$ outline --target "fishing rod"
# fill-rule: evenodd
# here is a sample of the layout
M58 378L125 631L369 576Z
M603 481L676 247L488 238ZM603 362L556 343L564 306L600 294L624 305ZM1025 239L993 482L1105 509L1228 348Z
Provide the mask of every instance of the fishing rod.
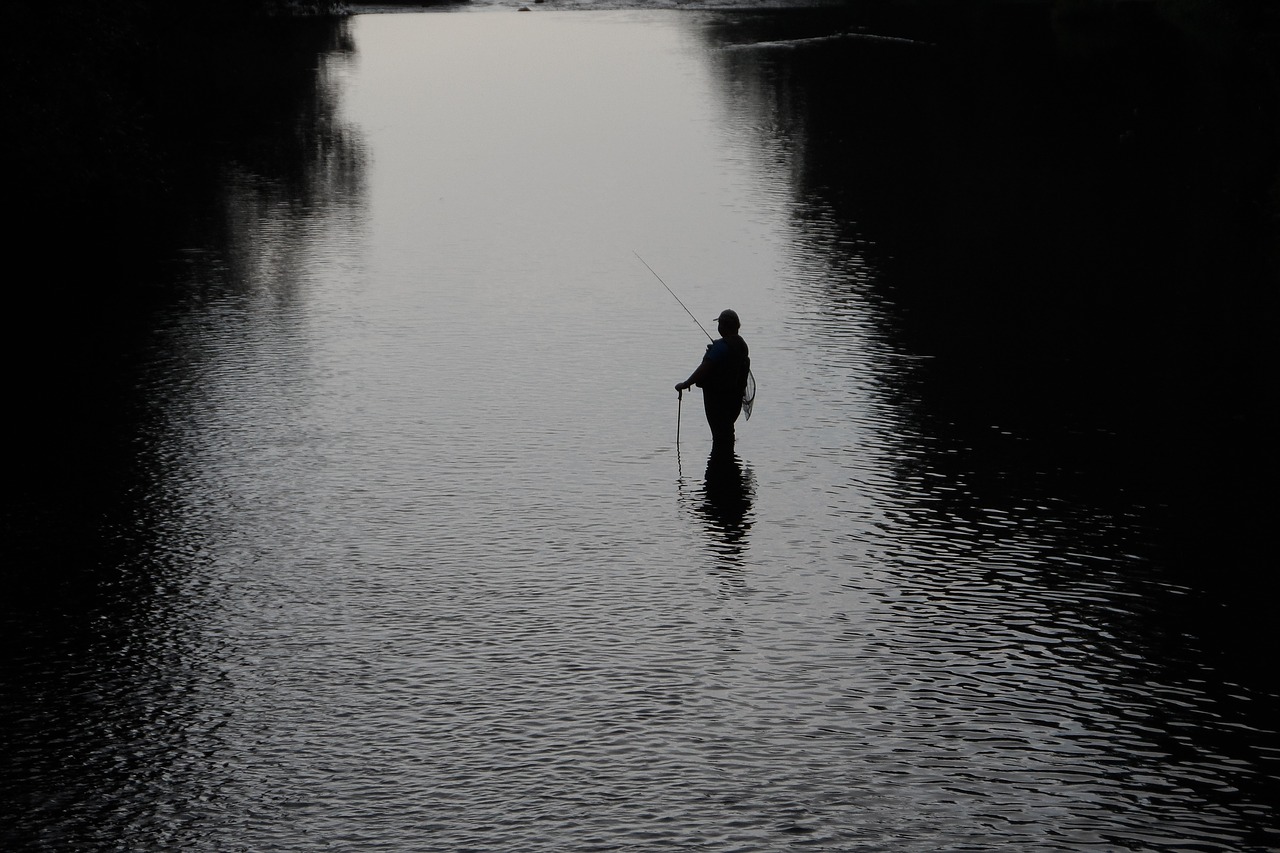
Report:
M633 254L641 261L658 280L680 305L712 342L715 340L691 311L687 307L683 302L657 273L638 253L633 250Z

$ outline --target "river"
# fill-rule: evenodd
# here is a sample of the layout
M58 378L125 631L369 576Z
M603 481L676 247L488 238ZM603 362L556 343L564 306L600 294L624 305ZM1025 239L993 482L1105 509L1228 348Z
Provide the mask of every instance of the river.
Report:
M69 574L34 604L5 608L3 832L10 850L875 851L1276 850L1280 703L1270 659L1203 612L1229 607L1203 578L1231 573L1245 557L1225 545L1194 573L1173 557L1188 513L1164 476L1144 412L1169 410L1165 384L1140 396L1054 349L1065 338L1063 313L990 342L1001 309L930 312L917 303L981 268L999 283L1042 272L1049 303L1086 264L1051 256L1037 239L990 260L979 231L1020 220L1016 186L1030 173L1075 204L1073 176L1007 159L1016 179L988 182L997 156L929 139L949 113L936 89L936 46L923 34L838 26L822 15L645 9L518 14L491 7L484 13L362 14L341 23L344 46L318 57L323 129L306 165L305 190L246 166L227 169L219 236L187 245L131 360L127 452L73 515L24 515L50 562ZM741 315L759 394L729 459L713 458L699 393L672 390L698 363L707 339L640 259L644 259L708 330L723 307ZM1126 371L1165 376L1151 358L1117 352L1093 326L1083 333ZM838 53L842 77L830 90L810 85ZM1086 256L1129 271L1121 251Z

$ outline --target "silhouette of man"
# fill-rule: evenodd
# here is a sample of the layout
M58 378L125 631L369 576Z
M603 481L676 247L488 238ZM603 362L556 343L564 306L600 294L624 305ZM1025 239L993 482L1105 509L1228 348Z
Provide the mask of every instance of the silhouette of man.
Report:
M701 363L688 379L674 386L680 393L696 384L703 389L705 414L712 433L713 446L732 447L735 439L734 424L741 411L750 365L748 345L739 334L740 322L737 313L726 308L716 320L720 338L709 344Z

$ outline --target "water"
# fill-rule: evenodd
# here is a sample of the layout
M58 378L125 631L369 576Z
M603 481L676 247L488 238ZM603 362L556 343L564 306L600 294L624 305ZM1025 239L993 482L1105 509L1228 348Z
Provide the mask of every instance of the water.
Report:
M1193 615L1205 592L1163 563L1158 508L1070 456L1082 446L1110 445L1106 428L1069 423L1059 435L1002 423L1003 409L966 424L930 400L933 357L911 343L886 282L898 271L889 203L856 220L824 192L819 131L800 122L787 75L814 33L794 33L795 19L623 10L548 14L366 15L348 22L351 48L322 56L320 91L336 105L306 191L243 168L226 180L227 241L192 244L137 356L126 474L81 516L94 529L90 553L34 612L5 611L14 644L5 673L4 835L12 849L87 850L1265 850L1279 845L1273 800L1280 771L1273 684L1228 667ZM724 306L740 312L760 391L731 460L714 460L696 392L679 404L671 387L696 367L705 339L634 255L638 251L708 326ZM930 62L915 42L882 42L864 61L896 75Z

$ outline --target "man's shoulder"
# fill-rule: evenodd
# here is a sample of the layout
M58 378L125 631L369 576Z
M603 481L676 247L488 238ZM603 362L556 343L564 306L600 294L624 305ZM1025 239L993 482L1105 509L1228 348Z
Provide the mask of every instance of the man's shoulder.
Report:
M706 358L713 361L729 358L742 358L747 356L749 351L746 342L739 336L735 335L729 337L717 339L707 346Z

